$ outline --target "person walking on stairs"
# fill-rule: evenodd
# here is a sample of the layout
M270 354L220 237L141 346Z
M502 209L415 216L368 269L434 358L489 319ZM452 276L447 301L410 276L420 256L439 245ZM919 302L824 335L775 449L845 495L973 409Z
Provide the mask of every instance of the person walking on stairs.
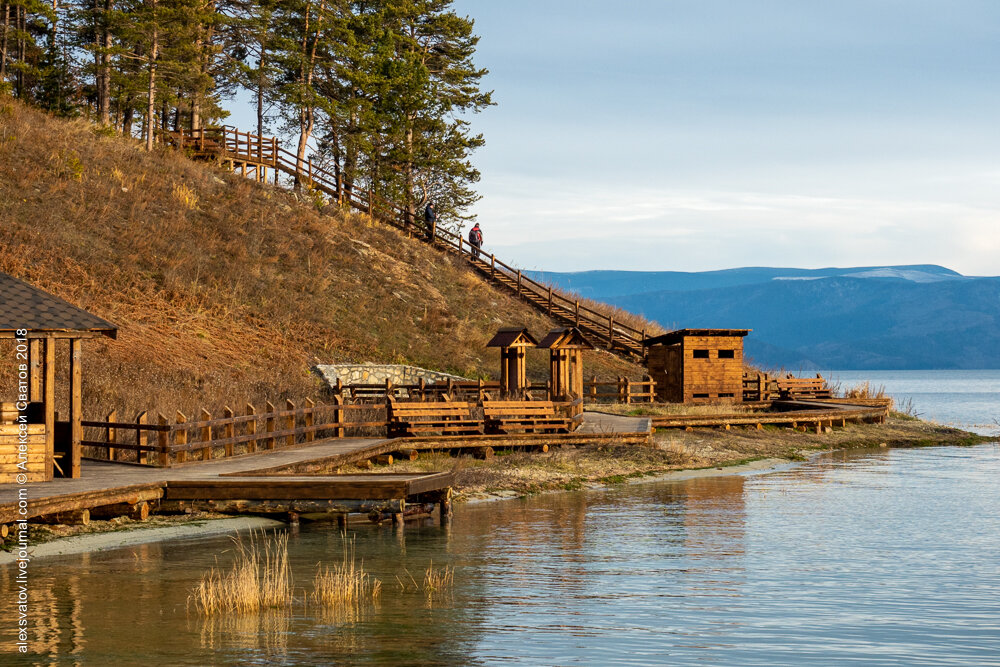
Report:
M428 202L424 212L424 216L427 228L428 238L432 241L436 238L436 226L437 214L432 202Z
M471 252L474 259L478 259L483 240L482 232L478 223L476 223L469 233L468 240L471 247Z

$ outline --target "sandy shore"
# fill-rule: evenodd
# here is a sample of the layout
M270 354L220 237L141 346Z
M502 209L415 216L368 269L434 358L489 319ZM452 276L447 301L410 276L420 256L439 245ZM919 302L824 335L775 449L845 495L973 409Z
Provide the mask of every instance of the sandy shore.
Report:
M239 531L284 526L283 522L261 517L235 517L193 520L189 523L168 526L146 527L139 525L128 530L86 534L62 538L30 547L28 549L31 560L50 557L111 550L140 544L185 538L204 537L232 533ZM0 552L0 566L13 564L17 559L14 553Z

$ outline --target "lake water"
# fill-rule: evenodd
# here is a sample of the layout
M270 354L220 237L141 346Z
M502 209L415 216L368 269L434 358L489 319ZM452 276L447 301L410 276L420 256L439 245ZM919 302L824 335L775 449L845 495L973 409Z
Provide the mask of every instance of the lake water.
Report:
M32 645L39 653L23 660L11 654L12 568L0 569L0 664L169 665L328 665L332 664L429 665L525 664L530 665L1000 665L1000 445L838 452L769 472L549 495L473 506L457 505L453 524L351 528L357 557L385 583L380 603L347 617L298 603L291 611L207 621L187 609L187 595L204 571L230 558L228 538L164 543L31 564ZM334 527L305 524L289 543L297 589L309 589L317 564L338 562L345 544ZM401 592L396 578L418 578L429 564L456 568L452 593L429 599L421 593Z

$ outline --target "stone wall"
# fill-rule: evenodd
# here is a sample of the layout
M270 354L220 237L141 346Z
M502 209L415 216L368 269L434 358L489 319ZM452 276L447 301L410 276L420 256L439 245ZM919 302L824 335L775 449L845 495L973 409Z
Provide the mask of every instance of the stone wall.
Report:
M467 378L412 366L402 365L376 364L336 364L332 365L318 365L313 368L326 382L331 387L335 387L338 377L343 385L356 384L384 384L388 378L395 385L416 384L422 379L428 384L446 382L450 379L456 381L471 381Z

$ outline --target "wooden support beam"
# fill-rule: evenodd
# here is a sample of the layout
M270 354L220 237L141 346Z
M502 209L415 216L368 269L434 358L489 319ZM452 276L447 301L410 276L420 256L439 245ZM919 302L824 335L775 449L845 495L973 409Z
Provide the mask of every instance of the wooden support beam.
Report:
M81 525L85 526L89 524L91 518L89 509L85 509L63 511L34 518L30 520L35 523L50 524L73 525Z
M119 503L92 508L90 510L90 517L97 519L110 519L125 516L137 521L145 521L149 518L150 508L149 503L145 501L141 501L137 503Z
M315 403L310 397L305 400L305 406L308 410L304 417L304 423L307 429L309 429L315 424L315 416L313 411L315 407ZM306 442L313 442L315 438L315 434L313 430L308 430L305 436Z
M200 438L203 443L210 443L212 439L212 426L205 426L200 429ZM212 459L212 448L210 444L201 449L201 461L207 461ZM199 421L208 421L212 420L212 416L210 412L203 408L200 411Z
M169 432L165 430L157 431L157 443L159 450L157 454L158 460L159 467L169 467L170 463L169 444ZM161 413L157 415L157 423L161 426L168 426L169 424L167 417Z
M246 422L246 434L250 436L255 436L257 432L257 423L255 419L251 419ZM247 450L249 454L257 451L257 438L252 438L247 443ZM256 412L255 407L251 404L247 403L245 407L245 416L255 416Z
M292 414L287 416L285 420L285 430L295 430L295 422L296 420L294 412ZM295 434L293 433L286 437L285 444L286 446L291 447L295 445ZM294 402L290 400L286 400L286 410L291 411L295 411L296 407Z
M108 461L116 461L116 450L113 444L117 442L117 429L109 426L105 430L105 440L109 443L108 452ZM106 417L106 421L108 424L117 422L117 410L112 410Z
M148 432L144 429L138 427L147 424L147 412L143 411L136 416L135 422L137 426L136 430L136 444L140 446L147 446ZM148 456L147 452L141 450L137 450L137 462L144 464L148 462Z
M180 426L174 433L174 444L178 446L183 446L188 444L188 434L187 429L183 426L188 422L186 415L178 410L175 417L175 423ZM176 453L176 459L178 463L182 463L186 461L186 451L179 449Z
M45 476L46 480L51 480L54 476L55 460L55 341L52 337L42 340L44 357L43 368L43 392L45 431L45 449L46 465Z
M346 513L369 513L374 511L390 513L400 513L404 511L405 499L365 500L336 499L326 500L317 499L269 500L237 499L217 499L195 500L162 500L160 511L168 513L183 513L193 511L209 511L222 513L243 514L286 515L289 511L303 514L322 513L342 515Z
M70 448L69 477L76 479L81 476L81 443L83 434L82 419L82 339L74 338L70 340L70 392L69 411L70 433Z
M235 425L231 422L223 426L223 438L228 440L235 437ZM229 406L224 406L223 411L223 418L231 420L234 419L234 412ZM230 442L224 445L224 455L227 457L233 456L234 452L234 448L233 443Z
M265 433L273 433L275 430L275 419L273 414L276 410L275 406L269 402L266 402L265 407L266 411L265 424ZM267 436L265 439L265 448L269 450L274 450L276 445L274 436Z
M44 382L43 375L43 368L44 364L42 348L43 341L38 339L31 339L29 342L29 400L32 402L40 402L44 400L43 393Z

